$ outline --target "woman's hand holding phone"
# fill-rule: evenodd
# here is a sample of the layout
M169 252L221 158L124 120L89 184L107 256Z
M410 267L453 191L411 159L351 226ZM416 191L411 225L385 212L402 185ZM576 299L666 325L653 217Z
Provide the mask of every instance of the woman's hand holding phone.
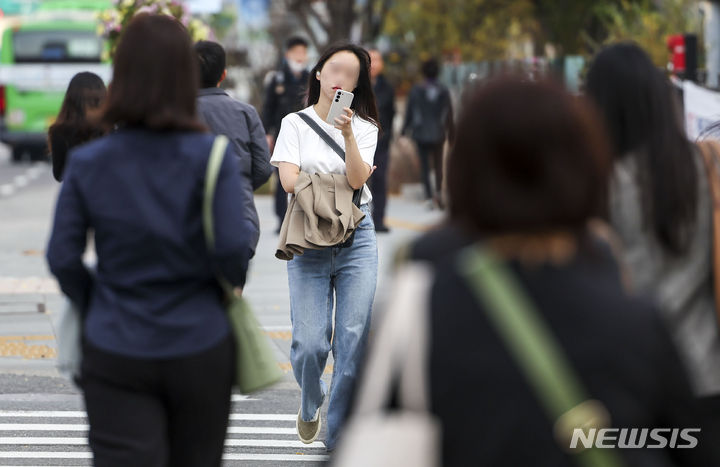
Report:
M346 107L342 110L345 112L345 115L341 115L334 119L334 124L335 128L341 130L343 137L348 138L353 136L352 127L351 125L353 113L352 109Z

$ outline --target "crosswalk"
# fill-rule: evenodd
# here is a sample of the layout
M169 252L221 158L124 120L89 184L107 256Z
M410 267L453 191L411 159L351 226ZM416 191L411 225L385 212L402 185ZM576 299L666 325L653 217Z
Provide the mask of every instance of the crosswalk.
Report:
M19 465L58 465L86 466L92 464L92 455L87 444L87 426L86 412L79 410L0 410L0 466ZM244 403L253 400L245 396L234 395L223 459L223 466L273 465L292 465L298 461L306 465L319 465L328 460L324 444L318 441L308 445L301 443L297 438L295 427L296 414L282 413L245 413Z

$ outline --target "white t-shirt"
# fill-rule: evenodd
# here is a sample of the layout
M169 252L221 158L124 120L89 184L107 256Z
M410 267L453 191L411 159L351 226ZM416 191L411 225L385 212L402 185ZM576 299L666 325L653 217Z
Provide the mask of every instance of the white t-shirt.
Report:
M271 161L271 165L278 166L280 162L288 162L299 166L301 171L311 174L346 174L346 167L344 162L334 150L304 121L297 115L291 113L283 118ZM372 167L378 138L378 127L354 114L351 124L353 132L362 160ZM312 105L300 111L310 116L339 144L341 148L345 149L344 138L340 130L322 120L317 114ZM373 198L366 184L363 192L361 204L367 203Z

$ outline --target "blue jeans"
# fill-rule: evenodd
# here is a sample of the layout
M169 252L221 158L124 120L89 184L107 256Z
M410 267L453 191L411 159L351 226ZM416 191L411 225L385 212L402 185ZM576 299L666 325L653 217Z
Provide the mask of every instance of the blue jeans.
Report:
M291 361L295 377L301 388L301 418L309 422L323 402L328 390L321 379L329 353L333 351L334 363L327 420L327 438L325 442L328 449L334 449L338 439L338 434L348 412L351 394L358 377L358 369L363 357L368 335L377 279L378 260L376 236L369 207L365 205L360 207L366 215L356 231L353 245L349 248L328 248L320 250L308 250L288 263L292 331ZM333 298L335 298L335 326L333 331Z

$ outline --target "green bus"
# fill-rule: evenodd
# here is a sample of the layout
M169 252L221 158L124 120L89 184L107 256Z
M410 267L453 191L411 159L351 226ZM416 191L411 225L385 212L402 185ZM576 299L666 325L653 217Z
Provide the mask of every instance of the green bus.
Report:
M0 141L12 147L13 162L28 159L45 159L47 155L46 137L48 128L55 118L61 105L67 85L74 74L81 71L93 71L108 81L110 70L110 63L103 63L103 52L106 46L105 42L98 34L98 20L93 9L65 8L80 5L84 6L110 7L109 2L86 0L81 4L76 1L43 2L44 6L29 16L21 17L3 31L0 56Z

